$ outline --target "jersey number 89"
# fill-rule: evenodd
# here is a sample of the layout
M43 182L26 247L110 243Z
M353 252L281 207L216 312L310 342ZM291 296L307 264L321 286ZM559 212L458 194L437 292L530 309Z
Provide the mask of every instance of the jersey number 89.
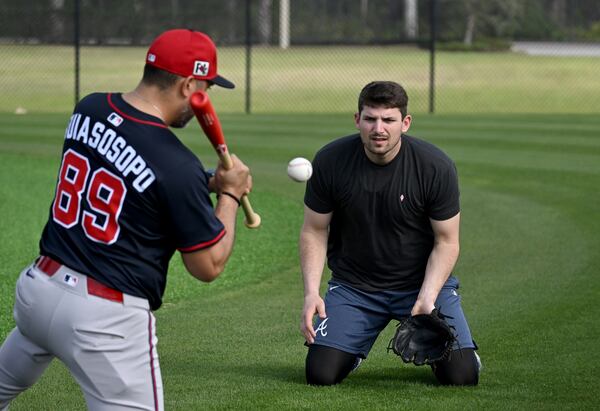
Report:
M88 185L88 179L91 169L87 158L70 149L65 152L59 173L56 194L52 207L53 221L68 229L78 224L82 215L82 228L88 238L94 241L106 244L112 244L117 240L120 230L118 220L127 191L126 187L121 179L102 167L93 172ZM82 206L83 193L90 210Z

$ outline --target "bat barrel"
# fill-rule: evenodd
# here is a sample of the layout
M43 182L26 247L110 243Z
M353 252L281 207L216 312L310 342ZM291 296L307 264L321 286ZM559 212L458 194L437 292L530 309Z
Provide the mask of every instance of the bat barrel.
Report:
M206 92L199 90L191 95L189 100L193 111L205 134L215 149L222 162L225 169L230 169L234 166L229 154L220 123L213 106ZM240 202L246 217L245 224L248 228L255 228L259 226L261 221L260 216L254 212L250 204L249 198L245 195L241 198Z

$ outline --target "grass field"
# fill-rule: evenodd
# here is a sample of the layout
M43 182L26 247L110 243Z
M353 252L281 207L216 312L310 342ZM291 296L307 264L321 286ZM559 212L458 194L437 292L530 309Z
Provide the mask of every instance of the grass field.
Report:
M429 52L417 48L398 46L372 47L293 47L285 51L275 48L255 47L251 59L252 73L251 77L252 109L253 113L288 112L317 112L344 113L354 110L358 92L363 85L373 80L394 80L403 84L409 91L411 111L427 112L429 105ZM437 52L435 69L435 108L437 113L546 113L600 113L600 58L584 57L531 56L507 52L485 53ZM74 49L69 47L43 46L0 45L0 88L4 97L0 101L0 112L13 113L18 106L33 112L65 112L71 109L74 97ZM81 96L93 91L123 91L135 87L142 72L146 49L127 47L81 47ZM232 47L219 50L219 70L238 85L237 91L214 90L213 97L221 112L240 113L245 110L245 50Z
M570 410L597 409L597 389L600 383L598 344L600 337L599 317L600 217L600 118L596 115L417 115L410 133L437 144L456 161L460 175L462 212L461 256L455 272L460 279L464 306L485 367L478 388L438 387L428 368L404 365L384 349L393 331L393 323L379 338L367 361L339 387L315 388L304 385L303 367L306 350L298 329L302 300L302 289L297 252L297 239L302 218L303 184L293 183L285 175L286 162L297 155L311 158L317 149L331 138L353 132L351 115L246 115L225 114L221 117L231 148L251 166L256 184L251 201L264 220L262 228L252 231L239 226L237 244L225 273L214 284L201 284L185 273L179 257L172 260L164 306L157 312L159 344L167 410L275 409L346 410L353 409L480 410ZM15 281L20 270L37 255L37 244L52 197L66 115L0 115L0 263L0 342L13 326L11 311ZM63 366L56 360L37 385L14 401L11 410L84 410L83 394ZM214 165L213 154L196 124L179 134L208 167Z

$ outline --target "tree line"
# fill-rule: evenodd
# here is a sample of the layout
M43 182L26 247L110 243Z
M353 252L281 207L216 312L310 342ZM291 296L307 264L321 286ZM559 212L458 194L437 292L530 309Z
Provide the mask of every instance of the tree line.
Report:
M532 40L581 40L600 41L600 1L596 0L290 0L290 44L382 44L428 42L432 22L435 21L438 41L457 41L469 44L481 39ZM279 33L279 0L30 0L3 0L0 5L0 41L67 44L73 42L76 3L79 9L79 31L82 44L111 44L144 45L149 43L158 32L173 27L188 27L207 32L221 45L242 45L249 40L254 44L276 45Z

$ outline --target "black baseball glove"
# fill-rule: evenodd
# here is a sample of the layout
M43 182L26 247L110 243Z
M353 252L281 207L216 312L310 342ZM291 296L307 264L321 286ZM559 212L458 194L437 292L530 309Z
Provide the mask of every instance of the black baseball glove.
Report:
M395 334L388 346L388 351L391 350L400 357L406 364L411 362L417 365L429 364L444 359L449 354L456 338L453 331L453 327L449 326L444 319L447 317L440 313L438 309L434 309L431 314L423 314L412 316L399 323Z

